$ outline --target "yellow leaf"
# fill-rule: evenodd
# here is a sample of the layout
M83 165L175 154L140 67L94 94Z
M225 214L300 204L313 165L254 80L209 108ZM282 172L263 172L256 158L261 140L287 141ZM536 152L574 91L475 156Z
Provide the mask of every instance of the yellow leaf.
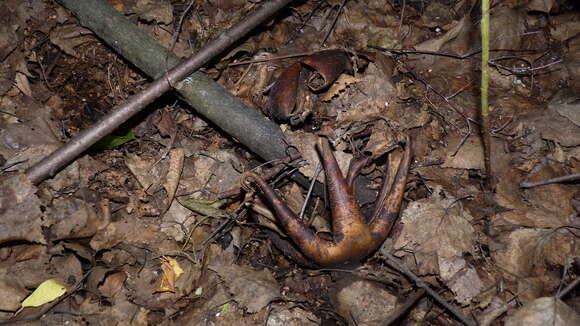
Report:
M180 277L184 272L182 268L181 268L179 264L174 258L170 257L166 257L167 260L172 268L174 273L175 273L175 277L176 279Z
M162 273L161 277L161 281L159 287L154 292L175 292L175 282L184 272L176 260L170 257L163 257L161 264Z
M55 300L67 292L66 287L62 285L52 278L41 283L33 293L29 296L21 303L22 307L37 307Z

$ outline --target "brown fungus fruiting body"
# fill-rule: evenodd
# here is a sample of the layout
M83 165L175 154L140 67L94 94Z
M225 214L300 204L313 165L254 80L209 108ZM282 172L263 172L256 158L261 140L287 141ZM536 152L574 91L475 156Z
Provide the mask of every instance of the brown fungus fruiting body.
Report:
M408 141L404 152L395 152L390 154L390 160L381 191L377 199L373 215L368 223L359 209L357 201L353 194L352 187L355 177L366 164L366 160L352 161L346 179L342 174L327 139L321 137L317 145L326 176L326 180L332 217L332 240L325 240L320 237L291 211L270 185L259 176L251 172L244 174L243 183L246 187L257 186L276 213L279 221L304 256L318 266L346 266L359 264L382 244L386 238L400 210L411 159L411 145Z

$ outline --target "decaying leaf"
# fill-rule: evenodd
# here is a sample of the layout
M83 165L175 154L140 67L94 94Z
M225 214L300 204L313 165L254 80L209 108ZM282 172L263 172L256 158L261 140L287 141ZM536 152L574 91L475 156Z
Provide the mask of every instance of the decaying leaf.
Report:
M271 272L266 269L260 271L256 271L251 267L246 265L224 264L219 264L211 265L210 268L218 273L221 278L225 281L227 286L237 302L241 305L246 308L249 313L254 313L260 310L267 305L273 300L280 297L280 286L274 278Z
M172 203L179 184L180 179L183 168L184 158L184 152L183 148L175 148L170 151L169 160L169 169L166 178L165 182L163 185L167 193L167 202L165 212L169 209Z
M458 21L450 30L448 30L445 34L438 38L431 39L424 42L415 46L415 49L422 51L432 51L436 52L440 50L445 44L451 41L457 37L461 31L465 29L467 24L469 20L467 16Z
M104 279L103 284L98 287L99 293L104 296L111 298L116 296L120 292L127 277L126 272L119 271L110 274L106 276L105 281Z
M417 271L420 275L437 274L456 295L455 299L462 304L467 304L478 295L483 288L483 283L479 278L475 269L465 259L462 255L473 251L475 240L475 231L470 222L473 218L466 210L462 209L460 203L454 198L444 193L441 188L437 186L432 197L412 202L403 212L401 218L402 230L394 245L394 249L412 249L417 263Z
M55 28L50 34L50 41L61 49L69 55L77 57L78 55L75 49L76 47L89 41L93 38L89 36L91 33L91 31L85 28L83 28L77 25L72 24L70 25L65 25Z
M336 96L337 96L349 86L349 85L357 83L361 81L360 79L350 75L345 74L341 74L337 80L331 86L325 94L321 97L321 101L327 102Z
M505 326L534 326L557 325L565 326L566 325L580 325L580 317L577 312L560 300L553 297L542 297L544 298L539 298L532 302L528 303L519 309L505 320Z
M268 112L273 118L281 122L286 121L291 118L294 112L297 100L296 98L298 93L300 73L301 71L301 67L300 63L295 63L282 73L270 91L268 106Z
M445 163L441 166L446 168L467 169L476 169L480 170L484 169L484 160L483 145L480 138L475 136L470 136L464 143L460 145L463 137L462 135L453 134L447 147ZM458 151L456 151L459 145L460 146Z
M161 264L162 273L161 277L161 281L159 286L155 292L175 292L175 282L184 272L177 261L171 257L163 257Z
M279 122L285 122L289 121L293 124L301 122L304 117L304 112L308 110L307 104L302 103L304 98L310 98L309 94L304 94L304 86L308 86L313 92L319 92L328 88L343 72L348 73L352 73L352 67L348 56L343 50L328 50L321 51L306 57L300 61L293 64L282 73L275 83L270 92L268 104L268 110L270 115ZM303 82L301 76L303 65L310 67L313 71L307 81ZM330 99L340 91L345 88L348 81L343 81L343 85L333 90L332 95L326 99Z
M358 280L345 284L340 284L333 299L339 313L352 324L369 325L374 325L374 321L387 319L393 312L396 306L397 298L378 284L367 280Z
M3 181L0 185L0 243L23 240L40 243L46 243L42 229L42 213L40 208L41 202L36 194L37 188L31 184L27 177L23 175L18 175Z
M133 9L142 20L149 22L156 22L162 24L170 24L173 20L173 8L168 1L138 0L137 1Z
M565 266L573 259L580 255L580 244L576 238L563 229L518 229L511 232L504 233L498 240L502 245L492 252L492 256L496 262L503 270L507 271L504 276L509 279L514 279L516 274L519 277L532 277L545 275L547 267L556 265Z

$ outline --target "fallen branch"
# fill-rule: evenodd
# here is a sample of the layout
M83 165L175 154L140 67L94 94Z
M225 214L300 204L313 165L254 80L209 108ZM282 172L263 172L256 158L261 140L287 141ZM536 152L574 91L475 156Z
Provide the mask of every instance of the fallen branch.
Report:
M125 103L118 106L91 127L83 131L63 146L30 168L26 173L33 183L37 184L54 175L103 137L109 134L119 126L173 87L202 115L266 160L280 159L286 156L286 144L279 127L255 110L248 107L204 74L200 73L191 73L228 48L292 0L274 0L267 2L259 9L224 33L186 61L176 65L179 60L175 55L150 38L142 31L109 5L107 1L91 0L57 0L64 6L71 10L79 19L82 25L90 29L125 58L150 76L156 79L142 92L132 97Z

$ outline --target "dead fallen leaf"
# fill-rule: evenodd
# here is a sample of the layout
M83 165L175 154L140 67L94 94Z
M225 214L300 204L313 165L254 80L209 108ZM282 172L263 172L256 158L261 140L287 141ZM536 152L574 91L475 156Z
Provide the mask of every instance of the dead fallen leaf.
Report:
M274 278L272 274L269 270L265 269L258 271L247 265L224 264L220 264L210 265L210 268L218 273L220 277L224 280L226 285L234 296L235 300L241 305L246 308L249 313L254 313L260 310L267 305L273 300L280 297L280 286Z
M166 25L171 23L173 20L173 8L170 2L164 0L160 1L154 0L137 0L134 8L133 9L136 14L143 20L147 22L155 22Z
M341 74L339 77L324 94L320 99L321 101L325 102L329 101L335 97L340 95L340 93L344 91L349 85L357 83L361 81L360 79L350 75L346 74Z
M42 243L46 243L42 228L42 221L41 202L36 194L37 188L31 184L27 177L23 175L18 175L2 181L0 184L0 243L11 241L19 241L23 240L33 242Z
M536 300L525 305L506 318L505 323L506 326L534 326L557 325L580 325L580 317L577 312L560 300L553 297L545 297L536 299Z
M504 270L508 272L503 275L509 279L514 279L524 277L532 277L545 275L548 266L555 265L566 266L570 260L579 255L580 251L580 242L566 231L557 229L518 229L511 232L502 234L496 241L498 241L497 249L493 250L491 254L495 261ZM552 275L551 277L561 277L558 275Z
M75 24L68 25L59 26L51 31L50 36L50 42L57 46L67 54L75 57L79 56L75 49L76 47L89 41L94 39L89 35L93 33L87 29Z
M169 160L169 167L165 182L163 185L166 191L167 195L167 202L165 211L167 211L171 206L180 181L181 175L183 169L184 157L184 152L183 148L175 148L170 151Z
M484 161L483 146L480 137L474 136L470 136L461 146L456 154L455 153L463 136L453 133L450 137L449 143L447 147L445 163L441 166L445 168L466 169L473 169L484 170Z
M415 46L415 49L419 51L431 51L435 52L439 51L445 44L451 41L456 38L459 34L465 27L469 20L467 16L459 21L450 29L444 34L441 37L428 40Z
M448 287L453 290L456 295L455 299L462 304L469 304L485 286L479 278L475 269L464 259L464 254L473 251L475 240L475 231L470 222L473 218L467 211L462 208L460 203L448 194L444 193L441 187L435 187L432 197L413 202L402 212L401 221L403 225L401 232L394 244L394 249L412 249L414 259L417 263L417 273L421 275L438 274ZM468 288L464 288L466 284L470 284Z
M176 124L174 119L170 112L166 109L160 109L156 114L153 119L153 123L158 130L161 136L166 137L173 137L176 132Z
M158 288L154 292L175 292L175 283L178 278L184 273L179 264L174 258L170 257L163 257L161 261L161 268L162 272L161 277L161 281Z
M388 292L387 290L378 284L367 280L356 280L348 283L339 285L340 287L332 299L340 315L344 318L349 321L349 324L366 325L375 325L375 322L386 319L394 312L397 301L397 297Z
M102 285L99 286L98 289L101 295L111 298L115 297L121 290L127 277L126 272L119 271L110 274L106 277Z

